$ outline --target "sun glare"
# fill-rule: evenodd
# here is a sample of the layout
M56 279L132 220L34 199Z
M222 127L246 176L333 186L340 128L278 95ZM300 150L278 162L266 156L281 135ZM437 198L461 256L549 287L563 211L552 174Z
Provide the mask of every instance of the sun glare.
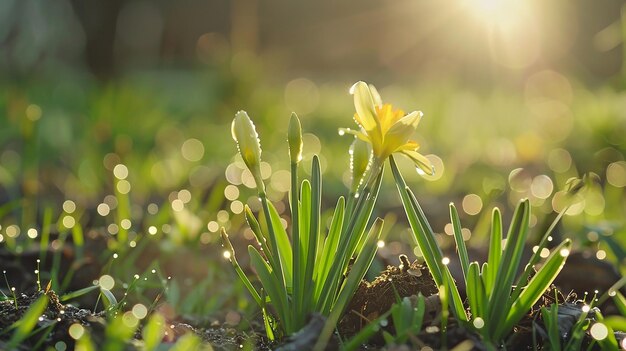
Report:
M510 68L519 69L526 67L535 62L541 53L540 43L539 20L532 1L512 0L462 0L466 11L467 15L473 17L479 26L486 28L491 55L495 62Z
M474 14L479 20L493 24L504 24L520 15L520 10L523 10L527 2L516 0L466 0L466 5Z

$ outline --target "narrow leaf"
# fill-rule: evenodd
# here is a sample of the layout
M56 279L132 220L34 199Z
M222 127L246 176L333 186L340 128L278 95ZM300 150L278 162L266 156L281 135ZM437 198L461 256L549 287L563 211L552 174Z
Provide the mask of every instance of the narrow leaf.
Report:
M264 288L268 295L272 304L276 310L283 327L288 334L290 332L289 327L290 327L288 313L287 297L285 293L284 287L275 274L272 273L270 268L260 254L251 244L248 249L252 266L254 267Z
M13 325L16 329L7 345L7 349L10 350L16 349L18 345L28 337L37 324L39 318L44 312L48 304L49 299L47 295L42 295L33 303L30 306L24 315L16 322Z
M483 272L486 291L489 298L491 296L494 288L497 270L499 266L502 253L502 217L498 208L494 208L492 214L491 235L489 245L488 264L489 268L487 272Z
M469 259L467 250L462 234L462 230L460 222L458 213L453 203L450 203L449 207L450 213L451 222L453 226L454 238L455 240L463 274L464 277L467 277L469 266Z
M533 277L528 284L522 291L518 298L513 303L508 313L505 321L497 326L495 335L497 339L503 336L510 331L513 327L532 307L549 287L560 272L568 256L572 243L570 239L567 239L557 246L546 260L546 261Z

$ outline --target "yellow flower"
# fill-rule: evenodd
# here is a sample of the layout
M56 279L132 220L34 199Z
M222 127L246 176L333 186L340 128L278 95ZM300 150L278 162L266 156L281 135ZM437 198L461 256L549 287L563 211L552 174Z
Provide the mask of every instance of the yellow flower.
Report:
M414 133L423 115L421 111L414 111L405 115L404 111L398 109L394 110L391 104L383 104L379 94L374 86L360 81L351 86L350 92L354 96L355 112L354 119L360 127L359 131L344 128L340 129L340 134L349 133L371 144L374 158L382 164L392 153L400 153L410 158L415 164L419 173L434 175L434 168L429 160L418 152L419 144L410 138Z

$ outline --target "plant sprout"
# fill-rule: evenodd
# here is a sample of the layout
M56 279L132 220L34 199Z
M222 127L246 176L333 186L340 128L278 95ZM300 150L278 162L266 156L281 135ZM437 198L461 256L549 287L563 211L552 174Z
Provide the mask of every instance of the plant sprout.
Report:
M239 111L235 117L232 127L233 135L243 159L256 181L257 190L262 204L262 214L255 216L249 208L245 208L246 218L260 246L260 250L253 246L248 247L251 263L258 275L262 288L256 288L240 267L226 231L222 228L222 238L226 249L225 257L230 260L239 276L263 312L267 334L270 339L295 333L304 326L308 315L314 312L321 313L329 318L320 340L320 348L324 346L355 290L374 258L383 223L382 219L376 219L368 231L366 231L378 193L382 177L382 170L368 168L368 180L358 187L358 195L348 208L343 197L338 198L328 233L322 234L321 204L322 180L319 159L315 156L312 163L311 179L302 181L298 188L298 171L302 150L301 126L298 117L293 113L288 130L288 142L291 165L291 238L282 224L277 210L267 199L260 169L261 147L255 127L245 111ZM357 175L356 183L362 181Z
M502 247L502 220L498 208L494 209L493 213L488 261L481 265L477 262L470 262L462 235L458 213L454 205L450 204L450 215L459 257L465 281L471 319L468 317L457 287L448 268L449 258L444 257L435 240L434 233L413 193L406 185L392 157L390 157L391 166L412 230L437 286L447 286L453 313L463 323L480 334L492 350L493 350L540 298L549 287L562 268L569 254L572 245L571 240L566 239L553 250L551 254L540 267L536 266L540 259L540 253L547 245L550 233L564 212L562 211L550 228L546 231L537 249L525 267L521 276L517 277L525 242L528 234L530 214L530 203L527 199L520 202L515 211L506 239L506 245Z

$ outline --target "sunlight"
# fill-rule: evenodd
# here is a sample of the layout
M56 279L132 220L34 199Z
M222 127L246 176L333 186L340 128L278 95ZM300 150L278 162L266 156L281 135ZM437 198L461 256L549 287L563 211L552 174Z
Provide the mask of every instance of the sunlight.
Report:
M519 10L527 4L527 2L516 0L466 0L466 5L471 12L480 20L492 24L501 25L515 19L519 14Z
M539 22L531 1L511 0L464 0L463 4L467 12L480 26L484 26L487 32L491 54L494 61L504 66L514 69L519 69L529 66L538 59L541 53L541 38L538 30Z

